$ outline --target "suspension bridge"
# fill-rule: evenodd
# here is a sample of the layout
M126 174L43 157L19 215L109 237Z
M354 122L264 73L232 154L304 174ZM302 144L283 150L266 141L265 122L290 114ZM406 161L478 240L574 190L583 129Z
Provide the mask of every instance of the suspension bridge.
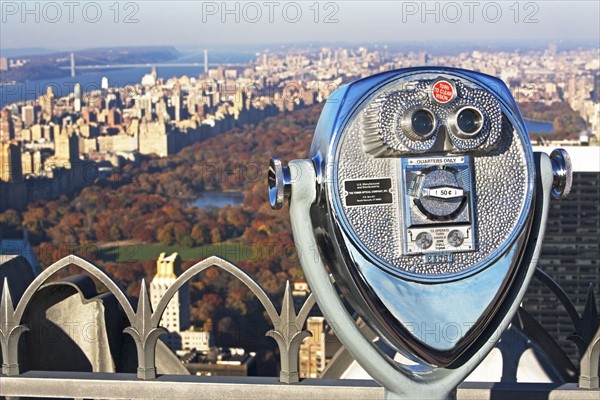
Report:
M244 63L208 63L208 51L204 49L203 53L197 53L189 55L184 58L190 58L202 54L204 55L204 62L170 62L148 63L112 63L102 60L100 60L78 54L72 53L70 55L70 65L59 67L61 69L66 70L70 70L72 78L76 75L76 71L129 68L158 67L203 67L206 74L210 66L216 66L221 65L225 67L233 67L247 65ZM89 63L81 65L76 62L76 56L78 60Z

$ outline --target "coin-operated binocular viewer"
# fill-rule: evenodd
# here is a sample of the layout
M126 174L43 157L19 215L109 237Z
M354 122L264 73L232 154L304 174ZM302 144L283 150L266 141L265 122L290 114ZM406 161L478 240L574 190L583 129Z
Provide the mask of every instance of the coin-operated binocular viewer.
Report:
M272 208L280 208L289 197L292 227L302 267L324 316L336 329L336 335L366 371L385 388L387 398L454 399L457 387L490 351L515 314L534 271L545 228L549 199L564 197L570 190L572 173L567 153L556 149L550 156L532 152L527 131L514 99L501 80L475 72L445 68L413 68L382 73L349 84L335 91L326 103L317 126L308 160L293 160L285 167L278 158L270 161L269 192ZM365 338L351 316L356 312L385 342L411 362L401 363L387 356L378 346Z

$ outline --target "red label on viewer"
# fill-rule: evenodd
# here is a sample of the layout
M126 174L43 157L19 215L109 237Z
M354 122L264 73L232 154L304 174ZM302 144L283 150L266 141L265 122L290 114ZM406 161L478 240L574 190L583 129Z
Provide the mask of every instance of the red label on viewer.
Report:
M454 96L454 86L450 82L443 80L437 82L433 85L432 92L433 98L440 103L446 103L452 100Z

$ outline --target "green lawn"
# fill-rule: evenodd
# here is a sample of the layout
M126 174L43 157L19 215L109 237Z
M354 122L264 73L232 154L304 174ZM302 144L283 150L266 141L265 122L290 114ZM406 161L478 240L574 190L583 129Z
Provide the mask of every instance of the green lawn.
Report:
M176 251L183 260L200 260L215 255L226 259L232 262L236 262L240 260L248 259L253 257L253 249L234 243L222 243L214 245L208 245L190 248L175 245L171 246L166 246L159 244L130 244L122 246L111 247L100 250L97 254L98 258L106 262L110 261L119 263L126 262L141 261L150 259L155 260L159 257L160 253L165 252L168 256Z

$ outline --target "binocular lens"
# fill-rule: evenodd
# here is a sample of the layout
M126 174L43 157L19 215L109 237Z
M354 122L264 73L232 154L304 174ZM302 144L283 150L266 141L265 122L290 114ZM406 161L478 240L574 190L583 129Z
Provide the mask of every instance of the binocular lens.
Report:
M458 113L457 119L457 123L458 127L463 133L468 134L474 134L478 132L481 128L483 120L481 113L477 110L472 108L465 108Z
M433 115L428 110L421 109L413 113L412 118L412 128L415 133L420 136L425 138L433 132L435 121Z

